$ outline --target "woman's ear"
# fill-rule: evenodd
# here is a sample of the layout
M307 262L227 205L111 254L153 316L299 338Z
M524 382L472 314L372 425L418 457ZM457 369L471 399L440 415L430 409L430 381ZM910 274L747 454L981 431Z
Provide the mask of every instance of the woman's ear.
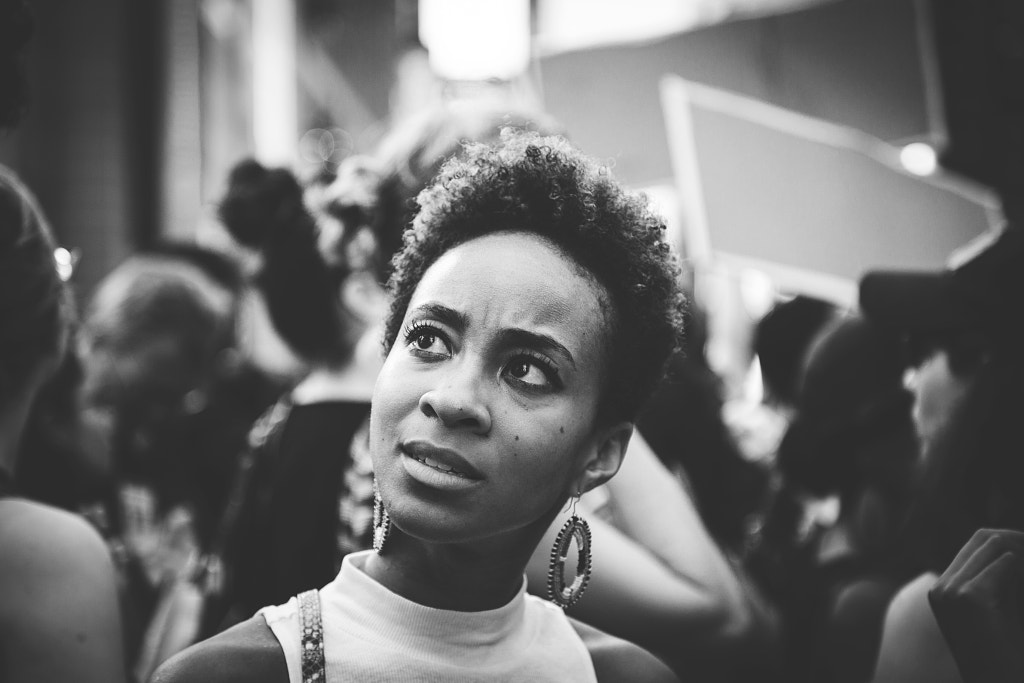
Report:
M603 430L596 443L596 447L589 453L582 464L582 468L575 482L576 488L575 492L584 493L604 483L616 474L621 464L634 429L633 422L623 421Z

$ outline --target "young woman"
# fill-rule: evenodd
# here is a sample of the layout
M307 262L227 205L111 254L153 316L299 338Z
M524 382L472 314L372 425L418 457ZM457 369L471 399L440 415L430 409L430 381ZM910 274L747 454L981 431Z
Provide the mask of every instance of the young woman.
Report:
M607 174L560 139L508 133L497 147L473 146L463 158L447 164L435 184L420 195L421 208L397 258L390 284L392 307L384 329L387 356L373 393L370 443L380 503L376 550L347 555L337 579L320 590L273 608L172 658L152 679L161 683L184 681L435 680L675 681L667 666L641 648L569 620L558 606L526 594L523 575L527 562L551 521L576 497L611 478L620 466L640 403L651 390L678 338L682 303L675 266L660 223L640 199L625 194ZM589 572L587 533L578 518L567 528L581 546L580 574L565 591L561 546L551 555L555 598L567 605L576 600Z
M602 548L602 569L588 585L587 599L572 606L569 615L654 652L682 676L707 681L734 681L746 675L761 676L774 658L776 641L775 616L744 577L740 568L713 534L712 508L722 504L702 495L700 472L685 471L694 486L691 493L660 459L677 459L681 442L670 443L662 438L646 443L644 428L652 425L651 407L660 399L657 388L647 404L646 422L640 417L622 467L612 480L580 498L578 510L586 510L595 546ZM445 159L460 152L465 142L496 143L504 127L527 129L546 136L561 134L562 126L539 111L516 110L494 104L454 102L399 122L383 139L372 159L347 158L339 169L339 176L310 203L345 226L343 231L330 230L331 221L318 220L321 238L340 235L338 240L320 239L328 254L341 254L353 267L353 274L372 282L366 289L372 292L378 279L385 279L392 259L401 246L403 232L415 215L417 195L435 180ZM546 593L550 549L570 512L564 511L554 521L527 566L528 590L542 596ZM670 412L675 423L683 412L692 432L707 417L690 411L691 406L661 406L662 417ZM688 324L686 357L692 362L699 337ZM351 259L353 245L371 245L370 258ZM704 450L708 444L692 441L686 433L685 450ZM366 333L379 345L380 330L376 325ZM671 387L671 377L660 388Z

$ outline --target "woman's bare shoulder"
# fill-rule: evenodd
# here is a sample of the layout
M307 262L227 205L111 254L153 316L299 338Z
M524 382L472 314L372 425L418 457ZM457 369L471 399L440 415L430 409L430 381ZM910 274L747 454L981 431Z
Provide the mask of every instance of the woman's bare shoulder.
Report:
M20 586L22 594L35 592L24 588L40 586L60 586L62 582L74 579L79 589L84 586L89 592L113 579L113 568L106 545L96 530L80 516L46 505L22 499L0 500L0 546L8 552L0 553L0 585Z
M655 655L635 644L604 632L577 620L569 619L589 651L599 683L679 683L678 679L671 669Z
M0 501L0 538L6 546L15 545L24 552L61 553L65 552L69 546L73 549L82 545L94 548L104 547L97 531L80 516L58 508L25 499L13 498Z
M160 666L151 678L149 683L288 683L289 678L284 654L278 641L269 628L262 616L258 615L223 632L190 647L179 653Z

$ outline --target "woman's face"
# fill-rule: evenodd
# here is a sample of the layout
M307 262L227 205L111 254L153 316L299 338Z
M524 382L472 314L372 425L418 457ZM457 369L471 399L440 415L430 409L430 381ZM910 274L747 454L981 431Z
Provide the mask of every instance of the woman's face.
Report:
M409 535L432 542L472 541L548 523L552 515L578 487L590 488L590 459L617 449L620 442L595 422L608 353L605 291L563 254L540 237L519 233L501 233L478 238L448 251L426 271L411 300L399 334L380 372L373 396L371 430L375 472L381 494L396 524Z
M948 352L937 346L916 365L908 369L904 376L904 386L914 394L913 416L922 451L927 453L935 437L952 419L960 407L972 384L972 376L959 376L951 371Z

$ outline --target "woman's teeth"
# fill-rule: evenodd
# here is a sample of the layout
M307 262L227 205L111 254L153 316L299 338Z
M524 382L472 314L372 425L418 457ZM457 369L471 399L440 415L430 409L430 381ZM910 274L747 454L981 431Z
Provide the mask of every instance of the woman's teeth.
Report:
M465 477L464 474L444 464L427 457L414 457L414 459L430 467L446 473L461 477Z

